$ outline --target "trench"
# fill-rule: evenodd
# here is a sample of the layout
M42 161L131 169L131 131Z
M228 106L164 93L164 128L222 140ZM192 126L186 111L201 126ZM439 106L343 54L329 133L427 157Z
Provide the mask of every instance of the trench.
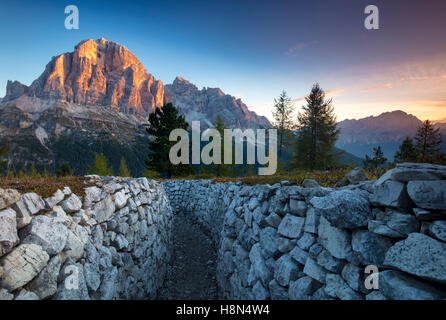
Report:
M218 298L218 290L216 276L216 272L217 252L211 239L198 223L193 220L190 215L186 215L183 213L178 213L174 216L172 228L172 237L171 260L169 263L163 285L158 291L157 299L164 300L214 300Z

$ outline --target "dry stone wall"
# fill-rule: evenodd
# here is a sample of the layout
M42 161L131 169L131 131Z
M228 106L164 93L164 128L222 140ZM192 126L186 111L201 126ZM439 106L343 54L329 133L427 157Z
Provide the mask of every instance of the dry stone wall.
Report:
M45 199L34 193L20 195L14 190L0 190L0 299L34 300L41 299L140 299L155 298L157 290L162 284L170 256L169 248L171 229L172 210L163 189L158 183L146 179L100 178L91 175L90 179L96 184L86 188L83 199L66 188Z
M76 195L66 188L45 199L34 193L20 194L14 190L0 190L0 299L139 299L156 298L164 279L171 254L172 220L179 213L188 215L209 232L217 251L217 279L220 299L446 299L446 167L408 163L399 165L376 181L362 181L366 178L362 170L355 170L346 177L350 184L336 189L319 187L315 181L305 181L303 186L295 186L286 181L272 185L247 186L240 183L216 183L212 181L167 181L160 183L143 178L135 179L89 177L94 186L86 187L84 196ZM366 289L366 266L376 266L379 270L376 289Z
M239 183L213 183L209 181L169 181L163 183L173 209L191 215L208 229L214 240L218 251L218 271L217 276L221 298L234 299L355 299L382 300L386 299L446 299L446 167L423 164L407 164L399 165L376 181L362 181L365 175L358 170L347 177L352 184L337 189L321 188L313 181L306 181L303 187L289 185L286 181L273 185L245 186ZM364 272L367 266L376 266L379 271L378 277L371 278L379 289L367 289L365 285L366 277L370 275Z

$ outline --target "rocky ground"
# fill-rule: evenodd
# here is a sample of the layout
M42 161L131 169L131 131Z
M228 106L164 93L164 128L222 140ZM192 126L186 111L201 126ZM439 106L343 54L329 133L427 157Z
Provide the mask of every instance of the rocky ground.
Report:
M216 251L211 240L205 232L201 229L199 225L186 215L180 214L174 217L173 234L173 244L172 259L168 267L167 273L163 287L159 290L157 299L172 300L208 300L217 299L216 264Z

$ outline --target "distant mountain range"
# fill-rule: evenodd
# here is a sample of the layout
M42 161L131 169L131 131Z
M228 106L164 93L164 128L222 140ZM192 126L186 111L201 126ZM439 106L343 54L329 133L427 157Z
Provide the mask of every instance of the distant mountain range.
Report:
M364 158L366 154L371 154L374 147L381 146L385 156L390 161L394 160L394 155L402 141L407 137L413 138L417 132L417 128L422 124L421 120L414 116L401 111L384 112L377 116L372 116L356 120L345 120L338 123L338 127L340 130L340 135L338 140L336 146L360 158ZM446 148L446 123L437 123L436 125L441 131L444 138Z

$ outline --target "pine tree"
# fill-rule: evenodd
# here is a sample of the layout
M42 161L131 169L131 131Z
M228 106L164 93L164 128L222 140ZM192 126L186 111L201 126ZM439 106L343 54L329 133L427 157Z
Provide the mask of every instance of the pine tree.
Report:
M311 93L306 98L307 105L301 107L303 111L298 113L298 126L297 143L293 159L292 166L298 168L303 168L312 170L317 169L324 169L336 165L339 155L334 152L334 145L338 137L339 131L336 127L336 118L332 104L332 99L325 100L325 92L320 88L319 84L315 84L312 88Z
M364 165L365 168L375 169L382 168L384 164L385 164L387 160L384 156L380 146L373 148L373 154L371 158L367 155L365 156Z
M293 118L294 107L291 98L287 94L284 89L278 98L279 99L275 99L274 109L272 113L274 119L273 126L277 129L278 143L278 155L279 163L283 152L282 151L289 143L290 138L292 138L292 131L295 126Z
M425 161L436 160L442 157L441 150L442 139L439 128L434 128L434 125L431 121L427 120L418 128L415 138L416 143L415 147L419 157L421 161Z
M170 148L177 142L169 141L170 132L176 129L183 129L187 130L189 126L185 119L171 103L169 103L160 108L156 108L155 112L151 113L149 116L150 127L146 129L149 135L153 136L154 139L149 142L150 153L146 162L147 169L157 172L166 177L171 178L172 176L189 174L193 171L191 165L182 164L174 165L170 162L169 155Z
M73 175L73 171L70 166L68 162L63 162L62 164L56 172L56 174L58 177L71 176Z
M96 153L95 154L95 158L93 163L89 168L90 174L95 174L101 176L112 176L113 174L113 170L108 164L107 158L101 152L100 154Z
M395 162L403 162L416 161L417 157L417 152L414 145L412 140L408 137L405 138L405 139L399 147L399 149L396 153L394 159L395 157Z
M122 157L120 163L119 172L119 176L122 177L129 177L131 176L124 157Z

